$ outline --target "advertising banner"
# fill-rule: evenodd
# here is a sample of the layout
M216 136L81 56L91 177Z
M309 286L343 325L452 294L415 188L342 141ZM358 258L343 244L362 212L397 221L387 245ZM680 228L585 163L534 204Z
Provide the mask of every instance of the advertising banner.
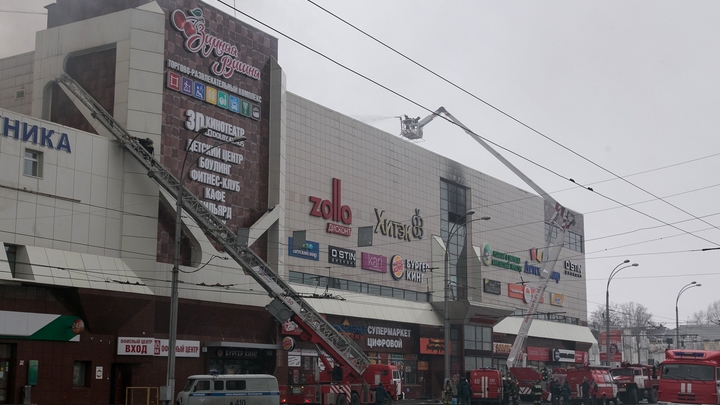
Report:
M622 353L623 349L622 344L622 335L620 330L611 330L609 338L610 350L610 362L622 362ZM599 336L598 342L599 346L600 354L600 361L605 363L606 359L606 352L607 354L606 345L607 341L606 336L606 332L602 331Z

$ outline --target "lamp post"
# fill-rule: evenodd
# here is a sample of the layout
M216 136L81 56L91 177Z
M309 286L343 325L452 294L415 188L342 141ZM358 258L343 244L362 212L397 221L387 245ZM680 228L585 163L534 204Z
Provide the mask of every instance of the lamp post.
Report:
M630 267L636 267L639 265L637 263L627 264L631 260L627 259L620 264L615 267L608 278L606 289L606 312L605 316L606 320L606 366L610 366L610 330L609 307L609 285L611 280L617 273L623 269Z
M696 281L692 281L692 282L682 287L678 294L676 298L675 313L676 311L676 338L675 347L678 348L680 347L679 332L679 325L678 306L678 302L681 295L686 291L691 288L695 287L699 287L703 284L697 284Z
M171 282L170 322L169 331L167 377L167 396L169 399L168 404L173 402L175 382L175 364L176 356L175 349L177 337L178 297L179 272L180 252L181 244L183 197L185 189L183 185L185 164L186 164L189 151L186 148L178 180L178 188L176 202L175 244ZM208 151L226 144L234 142L244 141L247 137L239 136L227 141L223 142L213 146L200 154L198 158L193 161L191 165L195 163L200 157L204 156ZM192 139L190 145L200 136L207 132L209 128L203 127L198 130L196 134Z
M462 222L454 222L452 227L450 228L447 239L445 242L444 269L444 340L445 344L444 355L444 361L445 381L448 381L451 377L451 364L450 341L450 329L449 306L450 279L449 262L449 245L451 240L455 233L464 226L471 222L479 220L490 220L490 217L486 216L470 220L466 219L475 213L472 209L465 214ZM443 381L443 388L445 384Z

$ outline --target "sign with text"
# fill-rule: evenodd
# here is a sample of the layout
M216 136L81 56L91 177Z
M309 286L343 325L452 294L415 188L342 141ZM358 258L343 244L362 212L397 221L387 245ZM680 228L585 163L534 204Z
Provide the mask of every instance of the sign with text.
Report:
M609 338L610 350L610 362L622 362L622 335L620 330L611 330ZM607 336L605 331L602 331L599 336L598 342L600 353L600 358L601 362L605 362L607 357L606 346L607 342L606 337Z
M483 291L486 293L497 295L501 295L501 284L499 281L488 279L483 279Z
M420 354L426 354L445 355L445 346L444 339L432 338L424 338L420 337Z
M356 251L342 248L334 246L328 246L328 262L333 264L337 264L348 267L356 267Z
M130 355L168 357L169 343L168 339L160 339L141 337L118 337L117 355ZM200 341L177 340L175 348L176 357L199 357L200 345Z
M305 259L319 261L319 243L307 240L301 249L293 249L293 238L289 236L288 241L288 255L290 256L303 258Z
M529 345L526 349L527 355L527 361L546 361L550 360L550 349L541 347L529 347Z
M387 259L386 256L376 255L365 252L362 252L361 257L361 267L362 269L374 271L382 273L386 273L388 269Z
M525 300L526 296L526 293L533 294L535 290L535 288L529 286L525 286L517 284L508 284L508 295L510 298L514 298L518 299ZM544 297L541 297L540 302L543 303L544 301Z

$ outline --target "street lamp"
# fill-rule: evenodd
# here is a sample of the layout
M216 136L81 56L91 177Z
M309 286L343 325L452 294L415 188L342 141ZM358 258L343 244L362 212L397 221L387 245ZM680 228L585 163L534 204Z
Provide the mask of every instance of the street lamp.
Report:
M616 266L610 274L607 282L606 291L606 312L605 316L606 320L606 366L610 366L610 330L609 307L609 285L611 280L617 273L623 269L630 267L637 267L638 263L628 264L631 260L627 259L620 264Z
M174 389L175 385L175 364L176 356L175 349L177 337L178 299L179 269L181 242L182 222L183 197L185 189L183 185L184 179L184 170L189 151L186 147L178 181L178 188L176 202L175 243L171 284L171 300L168 351L167 380L167 398L170 398L169 403L173 402ZM239 136L215 145L201 153L191 164L191 166L201 157L211 150L229 143L243 141L247 138L244 136ZM197 138L207 132L209 128L203 127L198 130L196 134L190 142L191 146Z
M696 281L692 281L692 282L682 287L677 296L676 301L675 309L676 315L676 339L675 348L679 348L680 341L679 338L679 327L678 306L678 302L681 295L686 291L691 288L695 287L699 287L703 284L697 284Z
M445 344L444 359L445 381L449 380L451 375L450 333L449 304L450 281L449 262L449 245L452 238L461 228L471 222L479 220L490 220L491 218L487 216L470 220L466 219L476 212L470 209L462 218L463 222L454 222L448 234L447 240L445 242L444 269L444 282L445 286L444 291L444 340ZM445 383L443 381L443 387Z

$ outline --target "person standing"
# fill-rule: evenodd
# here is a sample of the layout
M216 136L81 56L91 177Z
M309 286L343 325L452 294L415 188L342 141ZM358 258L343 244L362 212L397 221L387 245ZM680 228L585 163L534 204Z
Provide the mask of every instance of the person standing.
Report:
M580 385L582 395L583 403L583 405L590 405L590 384L586 377L584 377L581 386Z
M599 392L599 388L596 382L596 381L593 380L591 384L591 388L590 392L592 405L597 405L597 397Z
M551 401L552 405L559 405L560 401L561 391L561 386L558 380L559 379L555 379L550 382Z
M462 377L459 382L457 386L458 400L458 405L470 405L471 387L469 383L465 377Z
M443 390L443 404L446 405L450 405L452 401L453 393L453 391L450 380L446 380L445 386Z
M379 384L375 387L371 388L370 390L375 392L375 404L378 405L384 405L388 394L384 387L383 387L382 383L377 383Z
M532 387L532 391L533 399L535 405L541 405L542 399L542 386L540 380L536 380L533 385Z
M570 397L572 390L569 384L566 379L562 385L561 390L563 401L563 405L569 405L570 403Z

